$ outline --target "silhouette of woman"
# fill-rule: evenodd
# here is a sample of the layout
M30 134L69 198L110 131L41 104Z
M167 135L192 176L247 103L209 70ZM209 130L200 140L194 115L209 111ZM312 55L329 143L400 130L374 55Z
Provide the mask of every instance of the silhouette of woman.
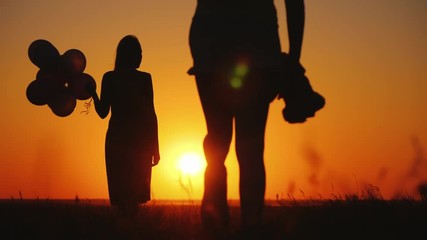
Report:
M136 36L128 35L119 42L116 55L115 69L104 74L102 81L100 99L93 88L92 93L96 111L103 120L112 110L106 137L105 148L106 166L110 204L126 211L137 209L138 204L148 202L150 198L151 171L153 166L157 165L160 159L159 151L157 118L153 101L153 91L151 75L146 72L138 71L142 58L142 48Z

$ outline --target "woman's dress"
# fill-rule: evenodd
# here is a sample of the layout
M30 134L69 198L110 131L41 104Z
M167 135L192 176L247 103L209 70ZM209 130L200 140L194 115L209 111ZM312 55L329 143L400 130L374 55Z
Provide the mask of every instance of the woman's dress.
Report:
M107 177L110 203L116 206L144 203L150 200L151 169L152 167L152 156L158 153L157 119L154 108L153 97L153 91L151 75L147 73L134 70L121 72L117 71L108 72L104 75L101 98L105 98L110 102L111 108L111 116L106 137L105 148Z

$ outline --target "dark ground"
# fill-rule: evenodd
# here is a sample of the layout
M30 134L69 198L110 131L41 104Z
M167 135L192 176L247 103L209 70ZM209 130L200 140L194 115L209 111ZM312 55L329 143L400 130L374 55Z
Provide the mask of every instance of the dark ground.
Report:
M114 207L89 201L24 200L0 200L0 239L130 239L210 239L200 221L198 204L183 205L170 203L166 204L149 204L140 207L137 216L132 218L121 215ZM265 210L264 223L259 232L263 239L393 239L427 239L427 201L403 200L390 201L380 200L333 200L318 202L295 202L278 206L267 206ZM240 227L239 206L230 208L231 216L231 239L248 239L242 237Z

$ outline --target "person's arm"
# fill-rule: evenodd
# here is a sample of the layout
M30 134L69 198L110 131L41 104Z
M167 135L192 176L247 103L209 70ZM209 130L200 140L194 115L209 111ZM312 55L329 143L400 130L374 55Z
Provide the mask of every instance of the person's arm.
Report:
M287 21L288 32L289 44L289 54L291 61L299 62L301 54L303 39L304 28L305 20L305 11L304 0L285 0L286 13Z
M148 75L149 81L150 95L152 106L151 104L152 114L152 162L152 166L157 166L160 160L159 142L158 135L158 123L157 116L155 111L154 102L154 93L153 88L151 75L149 73Z
M91 93L94 103L97 114L103 119L108 115L110 108L110 96L109 92L110 90L107 83L108 81L106 76L105 74L102 81L101 90L101 99L99 98L97 94L96 89L93 89L89 90L93 93Z
M153 143L153 151L152 162L152 166L155 166L159 163L160 159L159 143L158 136L158 128L157 117L155 113L154 118L154 127L153 132L154 130Z

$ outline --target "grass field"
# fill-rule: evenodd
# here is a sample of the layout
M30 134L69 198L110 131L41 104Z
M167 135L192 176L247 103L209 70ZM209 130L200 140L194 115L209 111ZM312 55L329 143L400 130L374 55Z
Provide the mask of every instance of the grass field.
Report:
M200 220L198 203L183 204L176 202L163 203L155 202L140 206L137 216L130 218L122 215L114 207L110 207L107 202L87 200L83 201L39 200L18 200L0 200L0 239L210 239ZM266 206L262 228L263 239L427 239L427 201L405 200L347 200L302 201L278 202ZM239 206L235 205L230 208L232 239L239 239L240 219Z

